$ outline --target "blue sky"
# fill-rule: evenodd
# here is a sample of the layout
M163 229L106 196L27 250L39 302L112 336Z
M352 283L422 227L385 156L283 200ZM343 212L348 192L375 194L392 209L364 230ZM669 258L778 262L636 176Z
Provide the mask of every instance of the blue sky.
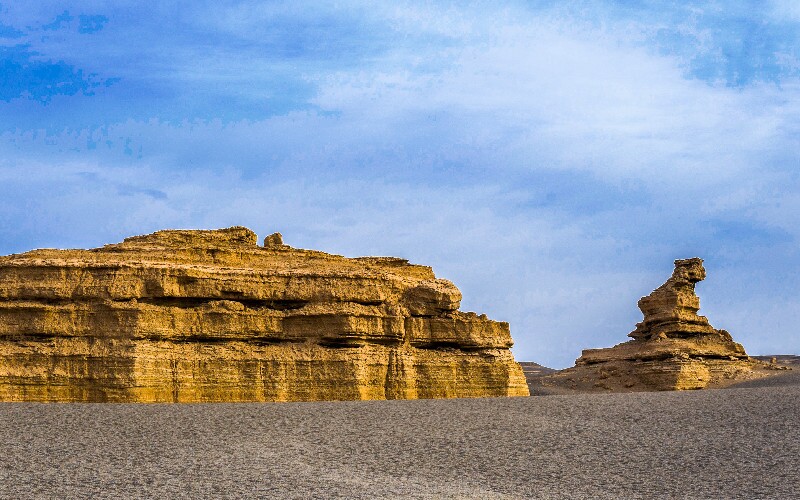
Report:
M434 2L338 3L201 1L186 3L100 0L0 2L0 253L12 253L39 247L92 247L164 228L211 228L242 224L264 235L281 230L288 244L348 255L395 255L428 265L463 289L465 307L511 323L517 358L557 367L570 366L582 348L609 346L623 341L641 317L635 302L669 277L674 258L703 257L710 277L698 286L704 312L716 327L728 329L752 354L800 353L800 9L795 2L552 2Z

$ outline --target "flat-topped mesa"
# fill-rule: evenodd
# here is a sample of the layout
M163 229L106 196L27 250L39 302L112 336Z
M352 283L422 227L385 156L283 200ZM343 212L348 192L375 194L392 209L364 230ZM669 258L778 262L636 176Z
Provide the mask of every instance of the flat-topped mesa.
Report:
M633 340L608 348L584 350L576 362L576 366L552 375L547 382L556 385L566 385L583 390L668 390L701 388L718 383L722 380L746 377L752 372L753 364L741 344L735 343L727 331L714 329L705 317L697 314L701 304L695 292L695 284L707 277L701 258L676 260L674 273L665 283L638 302L644 318L629 335Z
M508 324L458 310L462 293L449 281L437 278L429 267L409 264L407 260L383 257L349 258L285 245L279 232L267 237L259 247L255 233L241 226L218 230L166 230L90 250L38 250L0 258L0 401L266 401L458 397L528 395L524 375L509 350L512 344Z

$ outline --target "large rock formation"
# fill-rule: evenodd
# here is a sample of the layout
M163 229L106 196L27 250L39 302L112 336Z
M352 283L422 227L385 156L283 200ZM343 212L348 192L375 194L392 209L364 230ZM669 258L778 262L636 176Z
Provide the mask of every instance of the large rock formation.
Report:
M285 246L279 233L268 237L259 248L254 232L242 227L211 231L162 231L91 250L38 250L0 258L0 401L272 401L519 396L528 395L524 375L509 350L512 344L508 324L458 310L462 294L449 280L437 279L431 269L396 258L366 257L354 259Z
M702 258L676 260L673 274L665 283L637 303L645 318L629 335L633 340L609 348L584 350L574 367L543 378L543 386L560 387L580 390L671 390L696 389L750 376L759 362L750 359L741 345L735 342L727 331L714 329L705 317L697 314L700 306L699 299L695 292L695 284L706 277Z

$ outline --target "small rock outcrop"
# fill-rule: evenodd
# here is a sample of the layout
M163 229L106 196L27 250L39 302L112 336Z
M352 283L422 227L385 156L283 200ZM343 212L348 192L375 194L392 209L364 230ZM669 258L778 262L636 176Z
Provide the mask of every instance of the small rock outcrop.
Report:
M264 247L271 247L282 246L284 245L283 240L283 235L279 232L277 232L265 237L263 244Z
M410 264L404 259L377 257L350 258L287 246L276 232L258 246L255 233L242 226L219 230L170 230L128 238L121 243L90 250L37 250L0 258L0 401L87 401L141 402L284 401L471 397L528 395L524 374L509 350L512 344L508 324L458 310L462 294L451 282L437 278L429 267Z
M681 390L698 389L752 376L754 367L762 363L750 359L741 344L735 342L727 331L713 328L706 317L696 314L701 306L694 285L707 277L701 258L676 260L673 274L665 283L637 303L645 318L629 335L633 340L609 348L584 350L581 357L576 360L576 366L544 378L542 385L589 391Z

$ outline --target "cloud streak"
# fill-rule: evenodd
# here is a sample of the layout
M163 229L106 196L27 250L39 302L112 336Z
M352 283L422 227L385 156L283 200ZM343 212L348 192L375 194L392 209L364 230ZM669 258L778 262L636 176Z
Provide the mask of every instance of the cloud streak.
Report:
M96 75L91 91L61 92L42 99L19 99L11 84L2 87L16 96L0 104L1 248L13 252L39 246L94 246L165 227L218 227L244 223L264 234L281 230L290 244L352 255L389 254L428 264L463 288L466 307L511 322L518 357L556 366L568 366L582 349L621 342L640 318L635 301L669 277L672 258L706 257L710 280L698 288L711 323L734 332L753 353L793 351L800 344L791 307L797 303L799 184L797 41L786 30L797 27L777 3L747 14L717 6L621 9L612 3L511 5L506 7L402 4L372 8L355 1L320 10L304 4L201 3L181 13L165 5L87 3L81 8L54 0L34 12L5 5L4 32L23 34L1 47L20 46L41 61L61 61L75 75ZM724 35L731 26L743 34L754 24L759 45ZM52 32L42 29L67 10L70 16ZM36 87L19 76L20 95ZM786 308L769 305L777 292ZM152 19L166 20L173 29L165 30Z

